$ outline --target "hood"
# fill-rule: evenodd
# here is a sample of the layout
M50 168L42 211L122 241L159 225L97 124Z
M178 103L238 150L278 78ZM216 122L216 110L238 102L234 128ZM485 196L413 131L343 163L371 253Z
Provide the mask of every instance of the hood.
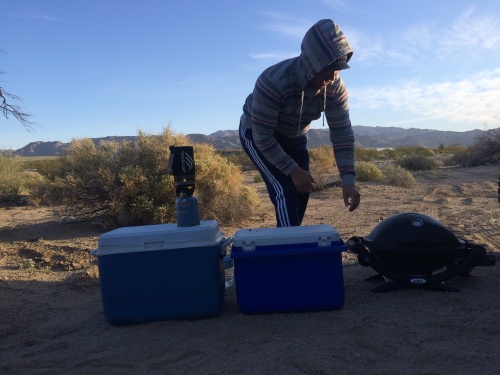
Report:
M301 45L301 50L300 61L305 70L301 78L304 82L304 86L312 80L322 70L339 57L347 55L347 62L353 54L353 50L340 28L335 22L329 19L324 19L319 21L309 29L305 35Z

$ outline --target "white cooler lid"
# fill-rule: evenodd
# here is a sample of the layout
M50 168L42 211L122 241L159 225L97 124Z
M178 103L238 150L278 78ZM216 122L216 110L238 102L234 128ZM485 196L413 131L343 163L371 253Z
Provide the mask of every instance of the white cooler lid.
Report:
M158 250L197 247L205 247L217 245L224 240L224 235L220 230L217 220L201 221L199 225L188 227L180 227L175 224L161 224L140 226L124 227L102 234L98 240L98 247L94 254L95 256L129 252Z
M336 242L340 240L339 232L335 228L328 224L321 224L317 225L299 226L287 227L257 228L243 229L239 230L234 234L233 241L233 247L260 246L267 246L287 244L326 243Z

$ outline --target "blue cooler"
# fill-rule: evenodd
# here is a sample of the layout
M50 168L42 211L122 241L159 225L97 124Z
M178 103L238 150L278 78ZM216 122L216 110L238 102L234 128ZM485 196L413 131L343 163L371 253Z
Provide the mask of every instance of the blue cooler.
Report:
M99 237L97 249L91 252L98 260L99 275L105 319L112 324L127 324L174 319L190 319L214 316L221 312L224 298L224 268L222 260L230 241L225 238L216 221L210 220L191 227L180 227L175 224L163 224L120 228L106 233Z
M237 300L240 311L246 314L337 309L343 306L345 300L342 261L342 251L346 251L346 245L340 238L338 231L328 224L306 226L242 229L234 234L231 255L234 260L234 266Z

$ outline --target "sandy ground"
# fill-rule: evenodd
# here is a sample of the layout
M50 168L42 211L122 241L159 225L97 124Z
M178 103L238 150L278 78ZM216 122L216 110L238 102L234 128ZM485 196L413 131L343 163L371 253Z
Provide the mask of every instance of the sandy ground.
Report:
M59 223L60 216L52 208L0 208L0 373L7 374L373 374L500 374L500 267L477 267L469 277L458 277L446 283L460 289L459 293L401 289L382 294L369 292L377 283L364 281L375 272L358 264L355 255L343 254L346 302L342 309L331 311L246 315L239 312L234 288L227 290L222 314L208 319L156 322L126 326L110 326L104 319L96 259L89 255L103 231L90 223ZM355 213L347 212L340 197L338 186L312 195L305 224L329 223L337 228L343 239L366 235L383 219L397 213L414 211L432 216L448 226L458 236L486 246L498 259L500 254L500 209L497 199L498 164L470 169L451 168L417 175L417 186L409 189L373 183L359 183L363 203ZM266 199L261 213L241 227L258 227L273 226L275 222ZM222 227L227 236L233 235L237 227Z

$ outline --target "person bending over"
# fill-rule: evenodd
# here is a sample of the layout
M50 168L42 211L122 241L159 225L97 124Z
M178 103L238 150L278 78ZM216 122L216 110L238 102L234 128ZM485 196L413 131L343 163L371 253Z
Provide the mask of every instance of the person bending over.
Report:
M349 68L348 62L353 54L353 50L338 25L333 20L325 19L319 21L306 32L302 42L300 56L285 60L266 69L257 79L254 90L247 98L244 104L239 129L240 140L243 148L261 174L276 212L277 226L297 226L302 224L310 193L314 191L315 181L309 170L309 155L307 147L307 134L311 121L319 119L322 113L328 125L335 159L341 178L344 203L352 212L360 205L360 194L355 186L354 151L354 138L349 115L347 89L339 74L340 70Z

